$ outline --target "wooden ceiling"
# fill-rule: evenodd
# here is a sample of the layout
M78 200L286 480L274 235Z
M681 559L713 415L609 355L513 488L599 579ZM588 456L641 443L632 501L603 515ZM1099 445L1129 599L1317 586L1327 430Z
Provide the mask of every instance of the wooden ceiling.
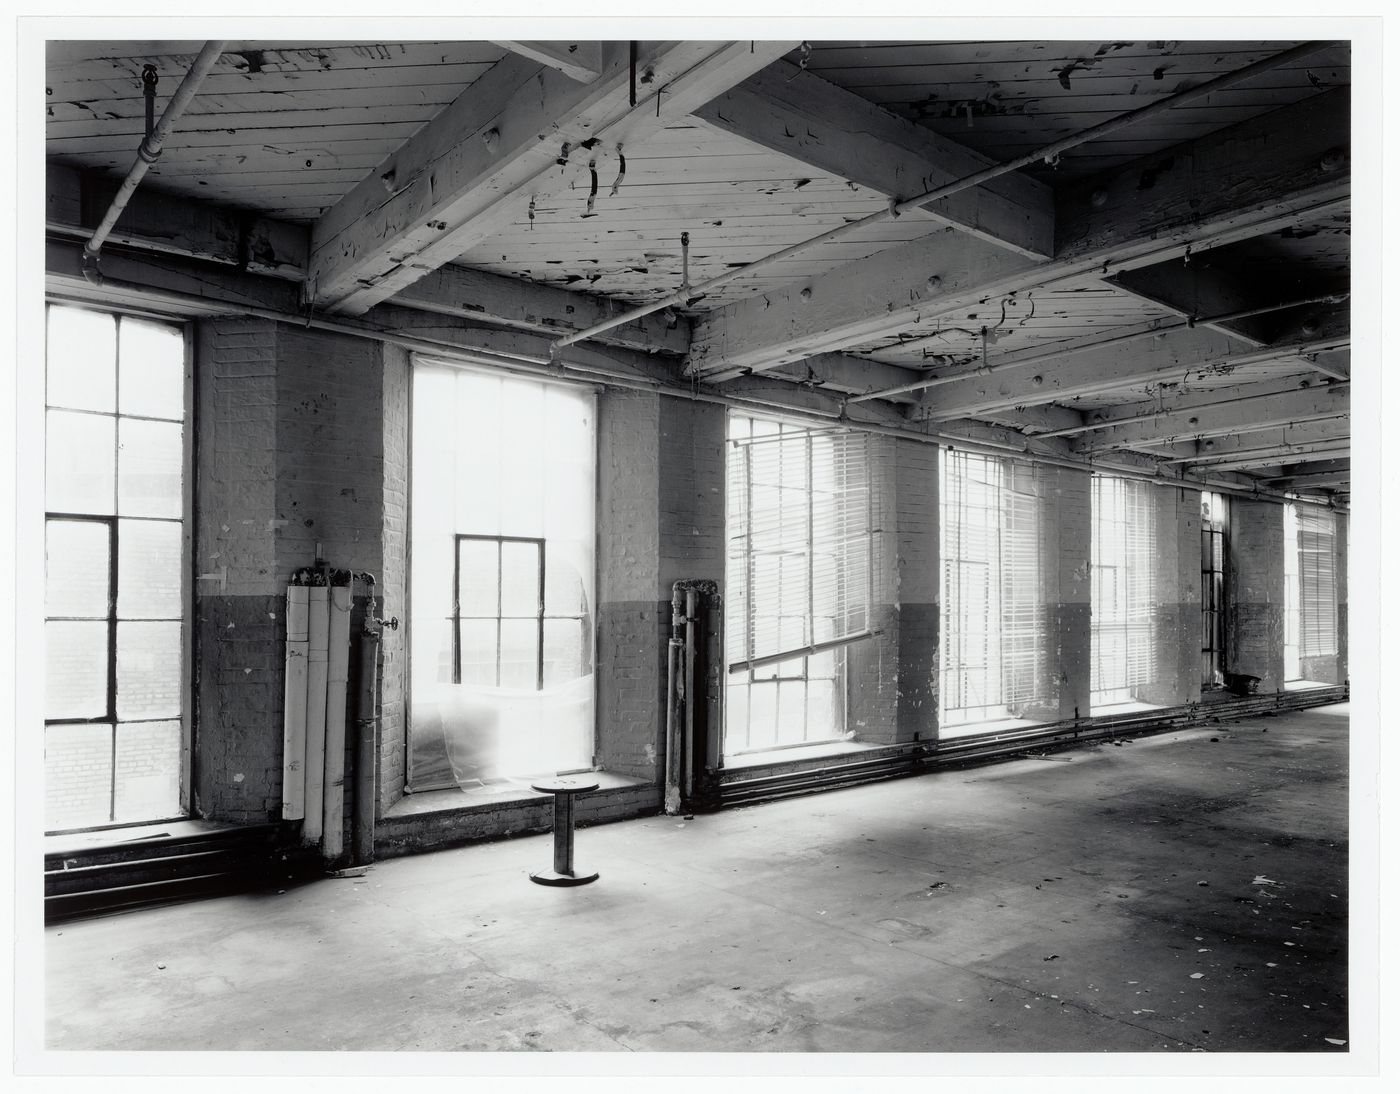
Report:
M692 286L936 188L1295 49L1297 41L987 41L746 43L228 42L103 255L189 309L247 306L334 314L377 331L430 328L432 337L537 355L557 336ZM855 420L908 429L970 430L1034 452L1087 455L1128 466L1345 495L1349 345L1349 44L1324 42L1267 71L1010 172L688 297L573 348L599 361L645 350L653 375L730 392L775 391L795 407L836 406ZM145 133L142 67L155 66L162 109L202 42L49 42L46 75L51 290L93 294L55 255L93 225ZM1227 462L1196 409L1215 401L1252 434L1284 431ZM1116 420L1160 416L1160 436ZM217 290L199 277L199 262L225 270ZM160 271L140 265L153 250L169 258Z

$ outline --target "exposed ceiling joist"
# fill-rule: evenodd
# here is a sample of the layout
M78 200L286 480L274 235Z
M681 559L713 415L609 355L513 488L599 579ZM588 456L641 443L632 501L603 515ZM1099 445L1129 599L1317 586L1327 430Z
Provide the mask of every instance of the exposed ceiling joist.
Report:
M975 415L1003 408L1039 405L1164 382L1175 382L1204 374L1226 375L1239 368L1334 348L1349 341L1349 332L1332 327L1304 340L1243 352L1229 337L1210 331L1177 328L1158 337L1136 340L1128 351L1107 342L1046 363L1031 353L1017 366L1018 355L997 360L998 372L988 375L975 372L925 392L914 412L918 417L940 420Z
M299 281L305 276L309 242L307 228L142 188L133 195L108 243L207 261L248 272ZM448 264L410 286L393 301L402 306L535 332L554 334L582 329L624 308L604 298ZM47 168L47 230L54 236L84 239L92 227L84 210L100 209L115 185L106 180L52 164ZM598 341L640 351L683 355L689 347L690 323L682 316L673 321L654 314L606 332Z
M493 41L494 44L546 66L556 69L575 81L587 83L597 79L602 73L602 41Z
M1082 452L1139 447L1146 444L1256 432L1284 424L1319 421L1346 416L1350 412L1346 385L1331 385L1289 392L1239 396L1222 400L1214 405L1172 409L1168 403L1162 411L1145 420L1112 424L1117 416L1097 420L1095 431L1084 434L1075 446Z
M1055 258L1041 264L960 233L935 234L843 266L808 282L716 309L697 325L688 373L713 379L870 342L942 316L955 316L985 300L1037 288L1094 282L1110 273L1166 261L1205 247L1246 238L1342 207L1349 198L1350 155L1336 145L1337 133L1350 131L1347 88L1314 97L1115 170L1056 198L1057 249Z
M1345 422L1325 421L1298 425L1280 426L1261 432L1190 441L1144 446L1143 451L1160 458L1173 465L1236 459L1261 455L1287 456L1294 451L1305 454L1310 446L1344 447L1348 444L1349 430Z
M766 68L697 110L693 117L709 126L811 166L814 171L844 179L889 197L903 199L973 174L995 163L989 158L889 112L863 98L794 66L779 64ZM936 223L950 225L1032 258L1050 257L1054 243L1053 196L1049 187L1025 175L1009 174L930 204L921 211Z
M342 314L362 312L510 224L534 194L550 192L562 177L555 169L588 140L604 141L609 151L644 139L769 63L793 46L791 42L640 42L635 104L628 43L602 43L602 74L587 85L514 54L497 63L320 218L313 227L308 294L320 306Z
M1351 471L1349 466L1326 471L1306 472L1275 477L1265 480L1270 487L1293 490L1306 490L1348 485L1351 480Z
M1306 445L1290 445L1271 450L1261 450L1255 453L1234 458L1207 457L1185 461L1188 466L1207 466L1216 471L1241 471L1278 464L1283 457L1292 460L1300 458L1315 458L1325 453L1345 453L1350 451L1349 440L1343 438L1330 443L1322 442Z

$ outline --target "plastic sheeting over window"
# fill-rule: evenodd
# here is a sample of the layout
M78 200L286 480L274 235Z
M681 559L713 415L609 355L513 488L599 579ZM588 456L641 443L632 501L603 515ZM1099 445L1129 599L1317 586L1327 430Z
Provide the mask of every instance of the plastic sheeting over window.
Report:
M410 633L410 786L417 791L453 786L476 786L499 778L587 768L592 765L594 737L595 401L592 391L571 385L491 373L420 360L415 365L413 390Z

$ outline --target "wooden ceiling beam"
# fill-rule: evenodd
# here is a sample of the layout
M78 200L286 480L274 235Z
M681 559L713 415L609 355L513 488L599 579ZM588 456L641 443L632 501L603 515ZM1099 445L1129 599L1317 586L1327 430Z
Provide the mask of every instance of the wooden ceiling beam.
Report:
M343 315L362 312L504 228L523 212L531 197L563 184L559 164L579 155L583 142L596 140L611 153L643 140L776 59L795 45L790 42L644 42L639 44L635 89L627 42L602 43L602 74L586 84L515 54L508 55L476 81L314 223L307 296L320 307Z
M1344 386L1330 385L1288 392L1228 397L1215 405L1173 409L1169 403L1150 419L1108 426L1083 435L1075 444L1076 449L1086 453L1191 439L1257 432L1285 424L1319 421L1346 416L1349 412L1348 389Z
M992 159L892 113L851 92L788 63L779 63L759 72L695 111L693 117L707 126L807 165L815 172L843 179L888 197L904 199L973 174L996 163ZM917 211L936 224L951 226L1032 258L1049 258L1054 246L1054 196L1048 186L1027 176L1012 173L935 202Z
M1323 328L1309 338L1245 352L1228 337L1212 331L1178 328L1154 338L1139 339L1125 346L1114 345L1111 339L1068 356L1041 362L1035 354L1009 355L993 362L999 371L989 374L974 372L946 384L926 390L913 413L920 418L939 420L972 416L1004 408L1068 402L1074 398L1142 387L1155 383L1188 381L1193 377L1228 375L1241 367L1283 360L1348 344L1350 335L1345 329Z
M1279 426L1262 432L1188 441L1145 445L1139 450L1173 464L1239 459L1264 454L1286 455L1294 449L1305 450L1308 446L1319 445L1326 447L1346 446L1350 435L1347 422L1338 420L1300 424L1296 426Z
M688 375L719 379L873 341L942 316L953 317L1011 292L1094 283L1111 273L1169 261L1209 245L1216 246L1301 222L1344 206L1349 199L1349 89L1341 87L1106 173L1056 197L1056 257L1041 264L966 234L944 231L849 263L810 280L716 309L697 324Z
M215 263L233 270L298 281L305 277L309 250L309 231L301 226L142 188L133 195L110 238L110 243ZM405 307L546 334L568 333L587 327L628 307L600 297L448 264L405 289L393 301ZM46 230L55 237L86 239L116 185L107 179L62 166L47 166ZM678 315L674 323L658 313L607 331L598 341L638 351L684 356L689 347L690 321Z
M545 66L556 69L577 82L587 83L597 79L602 73L602 41L530 41L493 41L494 44Z

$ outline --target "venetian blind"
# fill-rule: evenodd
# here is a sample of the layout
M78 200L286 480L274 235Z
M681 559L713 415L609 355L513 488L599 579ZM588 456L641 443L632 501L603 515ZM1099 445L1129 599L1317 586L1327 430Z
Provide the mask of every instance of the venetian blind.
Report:
M1331 512L1311 506L1297 506L1300 604L1299 643L1301 656L1330 656L1337 653L1337 625L1335 557L1335 516Z
M736 415L731 420L728 454L728 587L727 648L731 671L780 661L847 643L870 633L872 501L869 466L869 437L865 434Z

